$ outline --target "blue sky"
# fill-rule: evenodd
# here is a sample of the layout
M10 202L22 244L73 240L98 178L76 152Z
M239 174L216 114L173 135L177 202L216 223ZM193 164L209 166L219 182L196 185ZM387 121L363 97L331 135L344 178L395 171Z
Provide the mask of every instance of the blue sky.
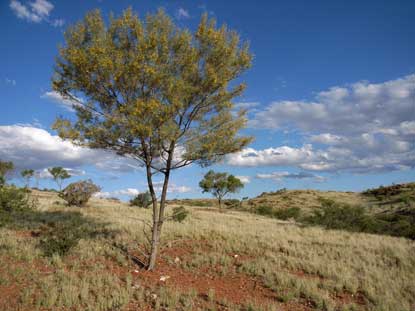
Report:
M88 1L4 0L0 4L0 34L2 38L0 84L1 97L0 130L0 159L13 160L18 169L29 167L38 170L42 187L52 187L53 183L42 170L47 167L60 165L72 170L73 180L91 178L102 187L103 194L125 198L146 188L144 174L133 162L115 159L104 152L78 149L60 141L50 127L57 116L71 114L68 104L51 91L51 78L58 45L63 43L63 33L66 27L80 19L91 9L100 8L106 17L111 12L118 14L130 5L141 16L162 6L180 26L194 29L202 13L207 12L221 24L225 23L240 33L243 39L250 41L254 59L252 68L241 78L249 85L242 97L235 99L236 106L249 108L249 127L242 132L255 136L255 141L245 150L226 159L212 168L216 170L227 171L241 177L246 182L245 189L236 196L254 196L264 191L273 191L282 187L345 190L360 190L376 186L415 180L415 18L415 1L132 1L92 0ZM201 197L197 183L208 169L192 166L174 172L169 197Z

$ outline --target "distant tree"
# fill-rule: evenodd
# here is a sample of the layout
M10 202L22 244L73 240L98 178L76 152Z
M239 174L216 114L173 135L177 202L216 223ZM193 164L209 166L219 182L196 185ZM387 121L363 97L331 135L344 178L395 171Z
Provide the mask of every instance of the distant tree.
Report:
M64 168L60 167L51 167L53 168L48 168L48 171L52 176L54 180L57 184L60 192L62 189L62 184L64 180L70 178L71 176Z
M238 191L244 187L244 185L241 180L234 176L227 173L221 173L211 170L205 174L204 178L200 181L199 185L202 189L204 193L208 192L215 196L218 200L219 208L222 209L222 201L223 197L230 193L234 193Z
M6 182L6 177L14 170L14 166L13 162L9 161L1 161L0 159L0 186L3 186Z
M56 62L53 89L66 99L73 101L77 118L75 122L61 118L57 119L53 127L62 139L67 139L78 145L115 151L119 155L135 159L145 167L148 187L152 200L151 244L144 263L151 271L155 266L165 214L167 193L171 171L195 163L205 166L222 159L224 155L239 151L251 141L250 137L239 136L238 132L246 124L245 111L234 112L232 99L241 95L245 87L243 83L234 82L252 63L247 44L241 44L238 35L224 26L218 29L214 20L209 20L207 14L203 16L195 32L177 27L169 17L161 10L142 21L129 8L119 17L113 17L107 26L98 10L87 14L84 20L72 27L65 33L66 45L61 48ZM152 177L158 173L164 177L159 203Z
M151 204L152 203L152 199L150 193L147 191L148 192L140 193L130 200L130 205L132 206L136 206L144 208L148 208Z
M21 171L21 176L25 179L26 183L25 183L27 188L28 187L30 186L30 181L31 179L34 175L34 170L32 169L26 169Z

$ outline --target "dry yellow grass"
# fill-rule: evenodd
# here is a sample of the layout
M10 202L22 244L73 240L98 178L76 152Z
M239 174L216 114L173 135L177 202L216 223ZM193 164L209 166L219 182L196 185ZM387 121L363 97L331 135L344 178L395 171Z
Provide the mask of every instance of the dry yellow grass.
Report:
M241 212L220 213L215 210L209 211L190 207L190 217L183 224L168 222L163 229L163 241L191 240L195 241L191 258L180 263L183 267L190 270L202 265L221 266L225 274L232 264L231 256L236 254L245 258L237 272L258 277L275 292L280 301L291 302L312 301L312 309L325 310L413 310L415 302L415 242L406 239L338 231L329 231L318 228L302 227L293 222L285 222ZM84 209L64 207L55 194L34 192L43 211L58 211L62 213L80 211L83 216L99 224L104 222L108 231L114 232L112 236L83 239L66 257L55 256L51 259L43 259L34 239L22 237L13 228L0 228L0 248L2 256L23 262L28 267L33 267L39 259L47 266L54 267L58 272L44 277L37 270L29 271L32 279L27 281L16 307L25 310L30 306L55 310L65 307L86 310L124 310L131 299L145 299L145 294L127 279L121 280L100 265L91 266L85 272L85 264L100 258L113 261L118 265L126 267L130 265L121 252L112 246L116 243L127 245L132 249L144 238L142 234L142 223L136 219L150 219L150 210L129 207L126 203L94 199ZM163 299L171 302L168 310L176 310L172 306L176 293L165 290ZM208 251L196 242L202 240L209 244ZM339 298L346 295L350 301L340 303ZM306 198L316 197L311 192ZM351 196L350 200L359 198Z

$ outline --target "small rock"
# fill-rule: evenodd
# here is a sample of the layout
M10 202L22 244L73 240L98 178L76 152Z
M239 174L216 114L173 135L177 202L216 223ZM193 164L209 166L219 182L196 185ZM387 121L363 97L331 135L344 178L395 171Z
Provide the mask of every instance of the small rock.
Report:
M134 270L134 273L139 273L139 270Z
M164 282L171 277L169 276L161 276L160 279L160 281Z
M158 299L157 298L157 295L155 294L151 294L151 298L154 300Z
M176 257L174 261L176 264L180 262L180 258L178 257Z
M239 256L240 255L236 254L235 253L234 258L238 258Z

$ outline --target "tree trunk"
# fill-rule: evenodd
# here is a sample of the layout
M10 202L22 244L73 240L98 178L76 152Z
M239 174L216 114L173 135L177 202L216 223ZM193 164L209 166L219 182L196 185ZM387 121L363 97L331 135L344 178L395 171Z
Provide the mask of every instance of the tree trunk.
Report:
M156 260L160 238L158 234L159 230L158 229L159 226L158 221L158 216L159 212L158 208L157 199L154 188L152 180L152 173L150 165L146 166L147 179L149 190L152 200L152 206L153 210L152 214L153 218L152 227L152 233L149 258L147 269L151 270L154 268Z
M174 142L170 146L168 158L166 164L166 168L161 196L160 201L160 206L158 209L157 202L157 198L155 204L153 200L153 220L151 248L149 263L147 270L152 270L155 268L157 256L159 248L161 232L164 219L164 215L167 192L170 174L171 164L173 159L174 147ZM152 184L150 175L149 185ZM153 191L154 194L154 188Z

